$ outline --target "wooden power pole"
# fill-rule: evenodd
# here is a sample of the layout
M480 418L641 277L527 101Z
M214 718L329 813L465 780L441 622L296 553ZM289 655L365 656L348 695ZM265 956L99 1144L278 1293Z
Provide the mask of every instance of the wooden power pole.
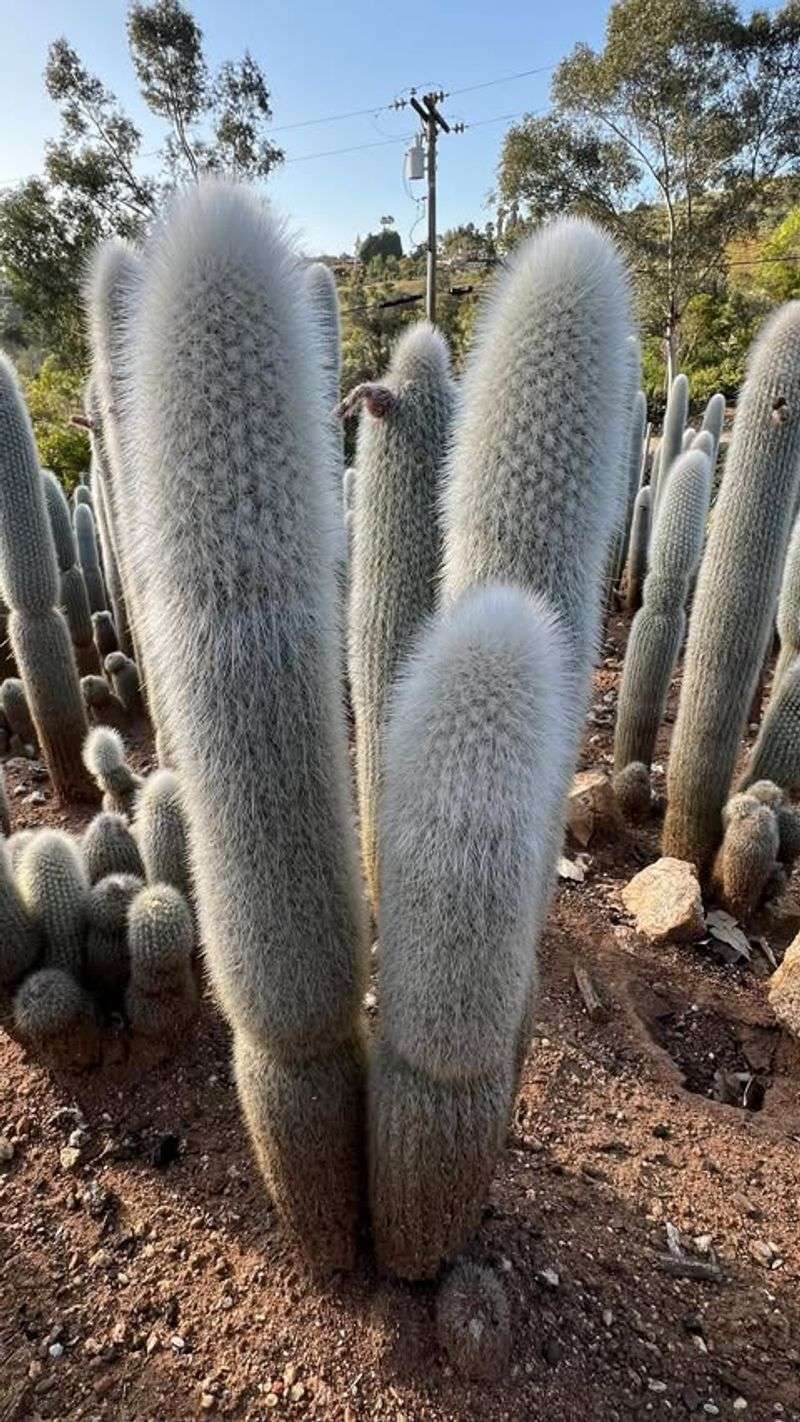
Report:
M436 165L438 129L450 134L450 127L438 110L437 105L445 95L435 92L425 95L421 101L411 96L410 103L422 120L426 141L427 180L428 184L428 234L426 300L426 316L433 323L436 319L437 236L436 213Z

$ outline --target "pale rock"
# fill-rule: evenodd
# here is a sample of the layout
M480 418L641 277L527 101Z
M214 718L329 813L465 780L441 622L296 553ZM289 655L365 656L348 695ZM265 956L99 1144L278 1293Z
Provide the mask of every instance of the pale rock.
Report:
M697 940L705 936L706 931L700 886L694 865L671 857L663 857L638 873L622 891L622 903L635 918L637 931L654 943Z

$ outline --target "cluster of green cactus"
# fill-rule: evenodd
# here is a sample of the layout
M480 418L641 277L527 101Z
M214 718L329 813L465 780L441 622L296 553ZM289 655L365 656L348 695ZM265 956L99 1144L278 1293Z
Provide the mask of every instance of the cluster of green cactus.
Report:
M184 1029L197 1010L197 990L194 972L195 931L187 866L181 864L179 888L158 876L162 863L167 873L176 860L176 846L186 828L166 820L181 820L180 800L172 786L169 809L162 813L154 835L152 813L141 817L133 829L122 815L105 811L94 817L79 840L58 829L21 830L0 846L0 1023L32 1049L63 1065L80 1066L100 1059L104 1021L110 1011L122 1011L132 1034L169 1046L179 1044ZM156 787L155 799L164 800L164 792Z
M62 485L51 471L43 470L42 474L47 508L58 562L60 578L60 605L64 613L73 643L79 674L99 673L100 667L94 642L90 605L82 568L79 564L76 538L73 530L68 503Z
M773 620L800 481L800 301L782 306L764 325L750 354L745 381L738 400L732 436L695 592L678 713L668 765L667 808L663 837L663 853L695 863L703 875L710 869L723 835L722 811L728 799L744 728L773 627Z
M746 789L733 795L723 810L723 839L715 859L711 879L712 885L726 908L746 922L769 892L781 888L800 853L800 809L785 802L783 789L772 780L761 778L750 783Z

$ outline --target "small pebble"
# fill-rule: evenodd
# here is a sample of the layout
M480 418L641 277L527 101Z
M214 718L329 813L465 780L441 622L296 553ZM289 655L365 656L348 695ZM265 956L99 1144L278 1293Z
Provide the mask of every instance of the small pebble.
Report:
M55 1360L60 1359L64 1353L64 1348L62 1344L56 1341L55 1343L51 1344L48 1351L50 1357Z
M14 1154L14 1146L6 1136L0 1136L0 1164L7 1164L12 1161Z

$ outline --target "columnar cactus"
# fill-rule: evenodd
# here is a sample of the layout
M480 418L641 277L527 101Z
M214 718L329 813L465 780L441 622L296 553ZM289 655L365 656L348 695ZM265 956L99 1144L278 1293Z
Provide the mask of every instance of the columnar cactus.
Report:
M768 780L789 791L800 789L800 654L784 673L776 691L769 704L747 765L741 788L746 789L755 781Z
M334 497L319 351L300 269L282 230L253 194L210 183L179 201L145 254L145 283L132 346L130 412L142 508L141 553L148 570L144 600L146 635L161 677L190 829L195 884L207 965L233 1031L236 1079L244 1112L275 1206L319 1267L352 1265L360 1188L363 1081L361 1008L365 978L366 932L350 806L346 736L335 623ZM225 479L219 480L220 449L224 450Z
M655 506L659 509L674 463L682 452L689 405L689 381L684 373L676 375L669 390L665 413L659 459L659 471Z
M705 410L700 431L706 431L711 433L714 443L714 449L712 461L712 480L714 472L724 425L726 406L725 396L719 392L710 397Z
M437 500L455 399L448 348L442 336L428 323L417 323L403 334L397 344L385 379L380 386L362 387L354 394L364 396L358 442L350 568L348 651L351 692L355 715L359 819L365 880L374 907L378 900L377 815L381 781L380 750L391 687L418 627L434 605L441 546Z
M470 590L448 611L430 624L397 681L387 730L385 792L381 805L382 888L379 919L381 1023L370 1080L370 1202L379 1264L408 1279L434 1276L444 1258L456 1256L480 1220L496 1159L502 1147L515 1091L519 1048L536 979L538 942L552 889L555 832L558 840L583 710L572 675L573 644L544 600L512 588L491 585Z
M60 582L59 601L67 622L74 647L79 674L92 674L101 671L94 643L89 601L82 571L78 563L77 547L66 496L56 476L50 470L42 470L46 504L59 566Z
M101 611L92 614L93 632L95 643L101 663L104 667L106 657L112 653L120 651L116 628L111 615L108 611Z
M800 654L800 516L795 519L783 569L777 615L777 629L780 640L780 651L775 667L772 686L773 697L777 692L783 675Z
M94 725L107 725L119 731L126 729L129 718L119 698L112 692L105 678L97 676L86 676L81 678L81 689L90 722Z
M83 835L82 844L83 855L90 883L94 884L110 875L133 875L144 880L145 871L140 851L124 817L116 813L104 811L93 818Z
M643 604L634 619L627 646L618 701L614 746L614 774L619 774L633 761L650 767L674 669L682 645L686 627L685 608L692 580L701 556L710 499L711 470L707 456L700 450L690 450L675 461L658 512L650 545L649 568L643 591Z
M88 485L80 481L73 491L73 506L74 510L83 505L87 506L91 511L93 507L92 495Z
M94 504L104 579L114 624L118 634L120 647L128 656L133 650L127 608L111 525L107 487L107 473L101 448L99 414L97 432L93 435L92 486L95 492ZM94 388L90 381L90 392Z
M726 907L739 919L746 922L757 907L776 868L780 845L780 839L777 815L773 807L746 793L739 793L732 797L725 808L723 819L725 827L724 836L713 871L713 879Z
M22 747L36 746L37 742L36 732L22 681L17 678L7 678L0 687L0 705L13 736L17 737Z
M14 1027L18 1036L35 1050L42 1050L75 1066L91 1064L98 1058L100 1038L98 1018L91 996L70 973L56 967L46 967L35 972L25 979L17 991L13 1003Z
M635 396L631 420L630 435L628 450L628 493L624 536L620 548L620 561L618 576L620 575L629 549L632 525L636 502L640 488L645 439L647 427L647 403L644 391L639 390Z
M130 979L125 998L126 1014L133 1030L146 1037L169 1043L178 1043L187 1024L197 1013L197 994L191 965L193 946L193 926L189 908L182 896L171 886L159 884L142 888L131 903L128 915L128 940L130 964Z
M14 880L12 863L6 844L0 842L0 1006L5 1017L9 994L36 965L43 951L43 938L39 922L29 914Z
M722 836L722 810L726 802L750 704L772 631L772 622L800 481L800 301L784 305L767 321L749 357L746 379L738 402L730 447L697 583L685 657L682 689L668 768L668 804L663 837L664 853L695 863L702 873L709 867Z
M106 656L104 663L104 670L111 679L114 691L127 713L132 716L144 715L144 707L141 690L138 665L119 650Z
M90 892L87 908L87 928L84 970L85 977L92 989L103 995L115 997L125 991L130 975L130 957L128 945L128 917L131 904L144 886L141 877L124 873L114 873L96 882Z
M13 874L16 874L21 854L25 847L35 835L36 831L32 829L16 830L6 841L6 849Z
M190 867L186 815L179 783L175 773L167 769L159 769L146 778L137 802L134 826L135 834L149 883L166 883L177 889L191 902L193 897Z
M0 356L0 590L11 611L7 628L40 744L58 799L95 801L97 791L83 767L80 751L88 726L70 637L62 614L55 609L59 598L58 570L31 425L10 364Z
M636 611L641 603L642 592L647 570L651 523L652 496L651 487L647 485L640 489L635 502L629 542L626 576L626 604L629 611Z
M106 812L120 814L129 818L133 815L137 798L143 783L142 778L131 771L127 763L122 739L118 732L110 727L94 727L88 734L84 748L84 759L88 769L103 792L103 808Z
M681 453L687 452L692 446L697 437L698 433L694 426L687 426L684 431L683 438L681 442Z
M18 864L17 879L22 899L29 913L40 923L45 936L45 964L79 976L82 964L89 882L83 858L75 841L63 831L45 829L36 833L25 847Z
M334 469L337 496L340 491L344 470L344 450L342 434L335 412L341 398L341 336L338 292L333 274L323 262L310 264L305 273L306 290L312 309L318 332L322 366L323 393L326 406L325 417L332 427L336 456Z
M106 594L99 559L95 523L91 507L88 503L80 502L74 510L74 529L80 567L83 575L91 613L95 615L105 611L107 604Z

